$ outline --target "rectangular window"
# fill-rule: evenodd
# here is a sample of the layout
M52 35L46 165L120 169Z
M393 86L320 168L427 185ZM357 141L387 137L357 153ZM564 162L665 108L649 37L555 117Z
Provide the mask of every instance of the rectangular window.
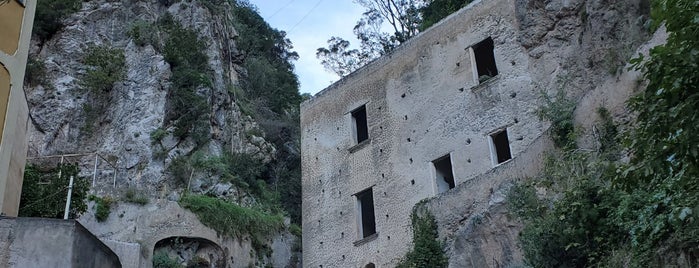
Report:
M358 218L357 220L359 227L360 238L366 238L376 233L376 229L374 209L374 205L372 188L368 188L368 189L356 194L357 202L358 213L357 214Z
M435 172L435 178L437 186L437 192L442 193L447 191L455 187L455 183L453 174L452 169L452 165L450 156L449 154L432 161Z
M351 112L353 127L353 136L357 144L362 142L368 139L368 130L367 119L366 108L363 104L362 106L358 108Z
M504 129L489 135L490 146L492 158L493 165L499 164L511 159L511 155L508 136L507 129Z
M472 46L472 52L476 67L474 71L474 74L478 83L482 83L493 77L497 75L498 73L494 56L494 43L492 38L488 36L488 38Z

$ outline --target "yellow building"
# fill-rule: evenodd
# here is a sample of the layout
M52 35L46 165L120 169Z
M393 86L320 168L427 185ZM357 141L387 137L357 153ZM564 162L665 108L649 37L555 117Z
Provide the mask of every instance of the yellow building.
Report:
M18 212L24 168L26 160L27 146L28 108L23 88L23 84L33 21L37 0L0 0L0 209L0 213L9 216L17 216Z

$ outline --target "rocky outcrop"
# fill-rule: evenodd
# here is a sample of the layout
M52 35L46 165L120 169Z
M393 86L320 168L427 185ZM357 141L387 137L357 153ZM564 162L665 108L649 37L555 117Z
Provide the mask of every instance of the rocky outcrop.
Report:
M264 133L253 118L243 113L230 92L230 86L238 83L238 72L243 70L230 59L238 53L233 38L238 34L226 21L230 21L230 6L226 1L214 7L224 12L215 12L198 1L178 1L168 6L162 4L169 1L118 1L95 0L83 2L80 10L64 20L64 28L45 42L34 41L30 57L45 64L45 83L25 87L30 110L29 158L57 155L80 154L64 159L81 164L83 175L93 176L93 164L97 167L96 184L92 191L101 195L119 196L127 189L135 189L151 200L151 205L141 207L119 202L106 223L97 223L91 213L87 213L78 220L119 253L121 258L138 259L138 262L125 262L126 267L149 267L154 247L158 241L175 236L202 237L214 242L226 252L225 267L246 267L250 264L269 265L284 267L289 263L294 237L287 234L281 234L269 242L271 247L279 251L277 255L257 257L244 238L223 237L199 222L193 214L173 202L186 190L195 193L207 193L240 202L244 205L254 204L254 199L246 198L249 194L229 183L221 182L217 176L203 172L193 172L184 176L189 177L188 186L174 183L168 167L178 156L191 154L196 150L206 157L216 157L228 152L252 155L265 163L275 158L276 147L264 138ZM128 33L136 22L154 23L168 13L185 28L194 30L207 45L201 49L208 57L208 67L211 71L211 82L197 89L197 94L204 97L208 103L207 120L208 131L206 144L196 144L192 137L180 138L174 136L168 115L172 70L159 46L137 44ZM80 83L88 68L83 62L88 47L104 45L124 50L126 77L115 84L108 94L105 112L98 115L93 128L85 129L88 115L84 107L95 99ZM151 136L157 129L166 132L160 142L153 142ZM140 256L130 256L138 251ZM226 198L233 194L238 198Z

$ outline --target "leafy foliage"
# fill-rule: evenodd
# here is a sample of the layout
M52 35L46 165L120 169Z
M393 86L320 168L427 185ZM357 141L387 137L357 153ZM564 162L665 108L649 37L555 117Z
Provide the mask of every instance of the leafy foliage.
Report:
M42 42L48 40L57 32L63 28L63 20L69 15L79 10L83 1L77 0L43 0L37 2L33 30L34 35L38 37Z
M183 267L178 261L176 258L170 258L170 256L164 251L158 251L154 253L153 258L153 267L156 268L183 268Z
M256 181L246 181L254 190L264 200L277 200L281 197L285 201L280 205L290 214L293 223L301 223L301 186L300 154L299 105L303 99L298 91L299 82L293 71L293 62L299 55L293 51L293 47L285 32L271 28L257 12L254 6L245 1L231 2L234 16L231 24L239 33L236 42L238 48L242 53L242 64L247 71L242 75L240 85L230 85L230 91L241 110L254 117L264 130L266 139L274 144L277 149L275 159L264 167ZM266 190L267 186L262 185L269 185L272 191Z
M194 212L202 223L222 234L237 237L241 237L245 235L249 235L253 241L253 246L259 249L270 234L283 230L284 226L283 216L279 214L271 214L257 209L242 207L222 200L217 198L200 195L188 195L181 198L179 202L181 206Z
M331 37L328 41L328 47L317 48L316 56L327 70L340 76L344 76L360 68L375 59L388 53L415 35L454 12L471 2L471 0L358 0L354 1L365 7L365 11L353 30L356 37L360 42L359 48L350 48L350 42L338 37ZM382 32L382 26L386 23L392 29L393 33Z
M107 220L111 212L111 206L114 201L110 196L99 197L91 194L88 198L89 201L94 201L95 203L93 208L95 211L95 217L98 222L103 222Z
M140 192L134 188L129 188L124 191L122 198L123 201L140 205L145 205L149 203L149 200L147 196L142 192Z
M509 211L526 222L525 226L520 235L520 242L528 265L535 267L586 267L598 265L600 261L608 257L611 251L619 247L626 238L626 233L618 223L616 212L622 198L619 192L610 187L609 177L614 175L615 164L599 157L597 152L574 150L550 155L546 158L542 175L526 183L513 186L510 190L506 203ZM534 187L544 187L553 193L540 199Z
M76 218L88 209L85 201L89 187L89 182L86 178L78 176L78 165L64 164L54 168L45 169L32 165L28 165L25 169L20 200L20 204L19 217L28 217L63 218L70 176L74 176L74 182L71 201L71 207L69 213L69 218Z
M26 66L25 79L24 83L30 86L35 86L42 85L46 87L51 86L46 76L46 67L44 62L40 58L38 59L30 55Z
M407 253L405 257L396 267L403 268L436 267L448 267L448 259L444 253L442 244L438 240L437 226L434 217L419 202L413 209L411 216L411 221L413 229L413 248Z
M142 20L136 20L131 26L131 27L127 33L128 36L132 38L135 44L139 46L144 46L149 45L153 46L156 50L160 50L162 47L160 36L159 37L160 32L158 28L155 24Z
M627 104L637 115L635 126L623 134L625 150L631 151L630 163L619 163L616 157L608 157L621 148L612 146L618 133L606 110L598 110L601 120L599 154L583 158L566 157L557 161L573 168L558 167L545 169L545 175L554 170L565 176L552 176L554 181L566 180L562 198L551 201L553 206L540 217L528 220L520 239L528 262L534 267L581 267L585 266L616 267L622 266L635 267L693 267L699 260L699 223L696 219L699 207L699 187L695 182L699 174L697 135L699 121L695 109L699 104L699 73L694 71L699 63L699 53L695 52L699 44L699 20L695 19L699 11L699 2L684 0L660 0L654 2L652 13L656 22L664 22L670 34L666 44L651 49L649 58L640 57L633 60L635 68L641 70L649 85Z
M211 72L208 66L208 57L205 53L206 42L200 39L195 31L184 28L168 14L159 20L160 27L168 34L163 51L165 59L170 65L172 70L172 76L168 99L169 106L165 121L174 120L174 136L183 139L190 136L200 146L209 139L210 127L208 116L211 108L208 99L197 91L203 87L211 87Z
M124 79L126 75L125 57L123 49L113 48L106 45L100 46L89 46L83 61L88 68L85 75L81 78L80 85L92 92L98 94L107 93L112 90L115 83Z
M433 0L419 10L422 16L422 20L419 29L424 30L435 24L444 18L464 7L473 1L471 0Z
M298 59L298 54L292 51L293 47L285 32L271 28L257 12L253 5L243 1L236 1L233 5L234 19L232 23L239 34L236 44L245 56L242 66L247 70L247 75L243 77L241 85L247 96L273 112L272 117L284 113L288 110L297 108L301 101L298 91L299 82L293 71L293 66L291 62Z
M630 230L632 245L650 253L652 247L664 247L663 252L684 252L694 260L699 260L699 222L696 217L699 212L699 185L695 182L699 175L699 135L699 117L696 112L699 102L699 73L695 71L699 66L699 34L699 19L699 2L688 0L658 0L653 3L652 15L657 23L664 22L669 34L666 44L651 49L649 58L639 57L632 62L643 74L648 83L647 87L629 102L630 109L638 114L635 127L627 137L625 143L633 153L629 165L624 167L614 183L636 196L630 196L624 201L629 218L625 223ZM632 209L637 209L637 213L628 213ZM639 201L638 196L646 197Z
M107 45L97 46L88 46L83 62L87 67L87 71L80 79L79 84L90 93L91 98L89 102L83 104L83 110L86 116L85 124L80 130L84 132L89 132L92 128L96 120L105 113L110 101L110 93L116 82L125 79L126 75L125 57L123 49L113 48Z
M577 136L573 120L574 120L573 115L575 108L575 102L567 98L563 90L558 90L556 97L553 99L543 92L542 97L544 104L541 108L537 110L537 114L541 120L547 120L551 122L549 133L555 145L559 148L568 150L576 147L575 141Z

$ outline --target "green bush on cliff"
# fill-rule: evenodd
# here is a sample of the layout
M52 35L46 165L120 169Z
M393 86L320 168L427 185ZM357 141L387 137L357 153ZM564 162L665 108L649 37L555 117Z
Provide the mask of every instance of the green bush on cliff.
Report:
M20 202L19 217L28 217L63 218L70 177L73 176L74 180L69 217L76 218L88 209L85 201L89 187L89 182L86 178L78 176L79 169L77 165L65 164L54 168L44 168L34 165L27 165L25 169ZM59 179L59 171L61 175Z
M396 267L399 268L414 268L429 267L440 268L448 266L448 259L444 253L443 246L438 240L437 225L433 215L426 209L422 203L418 203L413 209L411 216L411 220L413 232L413 247L406 255Z
M217 198L201 195L186 195L180 199L179 204L183 207L193 212L203 224L211 228L224 235L236 237L242 237L248 235L251 239L253 248L259 253L271 252L265 242L271 235L284 229L284 217L280 214L275 214L252 208L248 208L233 204Z
M42 0L37 2L34 21L33 34L39 38L42 42L49 39L63 27L63 20L71 14L79 10L83 1L77 0Z

